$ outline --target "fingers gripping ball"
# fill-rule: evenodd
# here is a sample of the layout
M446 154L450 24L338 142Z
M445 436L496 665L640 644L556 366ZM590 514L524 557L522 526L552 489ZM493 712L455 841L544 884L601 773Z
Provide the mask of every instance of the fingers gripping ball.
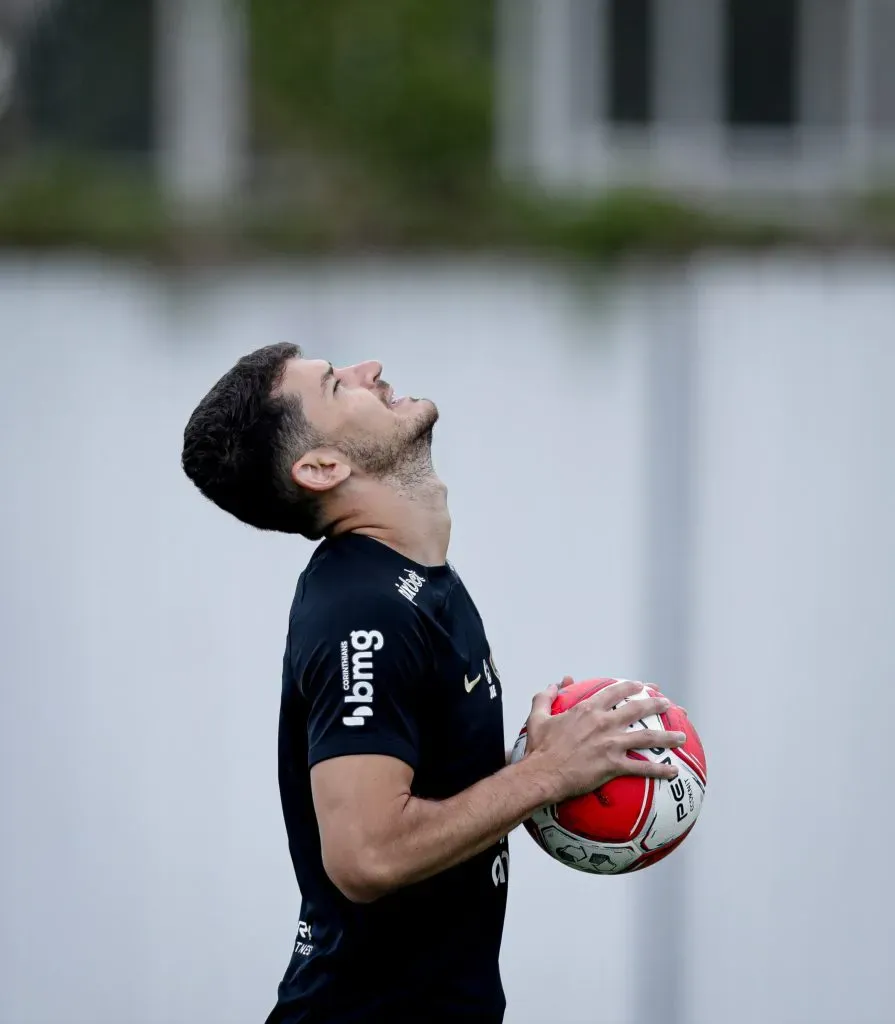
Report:
M672 763L679 769L674 781L623 775L606 783L594 792L539 809L524 824L531 837L553 858L580 871L599 874L617 874L638 870L661 861L682 843L694 825L702 805L706 784L706 760L699 736L683 709L673 704L663 715L650 715L629 725L630 730L648 729L683 732L688 739L681 748L630 750L630 758ZM550 712L560 714L619 679L598 679L566 685L556 696ZM665 696L655 688L645 683L642 691L622 702ZM525 755L526 731L524 727L513 748L513 763Z

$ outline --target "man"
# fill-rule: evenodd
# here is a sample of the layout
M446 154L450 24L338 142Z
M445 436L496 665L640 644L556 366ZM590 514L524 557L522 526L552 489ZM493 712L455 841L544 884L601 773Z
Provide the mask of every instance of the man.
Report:
M298 582L285 645L279 734L279 781L289 846L302 900L296 944L269 1022L337 1024L468 1021L499 1024L506 1008L498 964L508 879L507 835L537 808L595 788L620 773L673 779L674 768L626 758L628 748L679 746L681 733L626 731L630 722L668 706L664 701L640 701L612 708L640 688L632 683L615 684L560 717L549 714L556 686L537 694L532 703L526 756L518 764L506 766L500 677L477 609L446 556L451 526L445 488L433 470L430 448L438 411L429 399L397 398L374 361L339 369L324 361L304 358L295 346L275 344L243 357L204 398L185 427L183 469L206 496L246 524L322 540Z

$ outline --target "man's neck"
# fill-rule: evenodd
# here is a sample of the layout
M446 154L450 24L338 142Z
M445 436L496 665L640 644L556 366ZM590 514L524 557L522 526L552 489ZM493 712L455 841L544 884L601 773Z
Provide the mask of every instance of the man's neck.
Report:
M413 561L426 566L443 565L446 559L451 530L451 521L447 503L447 488L434 473L407 486L391 481L378 482L372 490L364 495L363 507L348 512L340 518L333 535L352 532L371 537L392 548Z

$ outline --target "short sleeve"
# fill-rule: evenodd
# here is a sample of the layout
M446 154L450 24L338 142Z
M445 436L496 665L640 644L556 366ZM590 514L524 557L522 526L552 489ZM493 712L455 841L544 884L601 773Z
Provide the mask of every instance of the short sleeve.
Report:
M330 758L354 754L381 754L396 757L415 769L418 765L419 738L418 707L421 687L430 671L429 645L416 608L403 597L376 593L354 594L293 623L290 629L290 657L294 680L307 705L308 767Z

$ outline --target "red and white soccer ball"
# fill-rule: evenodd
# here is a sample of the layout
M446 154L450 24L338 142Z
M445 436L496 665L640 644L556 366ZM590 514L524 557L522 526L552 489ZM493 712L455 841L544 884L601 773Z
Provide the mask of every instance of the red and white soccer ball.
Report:
M630 750L628 757L671 763L679 768L675 780L657 780L634 776L617 777L593 792L538 810L524 823L527 830L543 850L562 863L586 873L617 874L638 870L659 862L681 844L691 830L702 807L706 783L706 763L702 743L684 711L673 704L665 714L649 716L630 725L629 730L652 729L685 732L688 741L681 748ZM559 692L552 706L552 714L562 713L618 679L598 679L571 684ZM526 733L524 726L512 751L512 762L520 760L525 753ZM643 690L624 702L665 696L646 683Z

